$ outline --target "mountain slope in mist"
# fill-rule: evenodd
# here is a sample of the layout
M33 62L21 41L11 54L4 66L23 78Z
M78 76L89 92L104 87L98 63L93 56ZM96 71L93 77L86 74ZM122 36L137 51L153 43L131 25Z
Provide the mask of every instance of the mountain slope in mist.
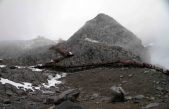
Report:
M62 44L62 47L71 51L74 55L73 57L64 60L60 62L60 64L69 65L81 65L86 64L99 63L110 62L120 60L134 60L138 61L149 62L149 55L146 48L143 46L141 40L135 36L132 32L129 31L109 16L104 14L99 14L93 19L89 21L72 36L72 37ZM58 46L60 45L56 45L56 49Z
M10 60L10 64L28 65L30 65L44 62L52 60L50 59L55 56L55 53L49 50L49 49L52 45L56 44L55 42L46 38L42 37L37 37L37 38L30 40L23 40L5 41L0 43L0 58L8 60Z

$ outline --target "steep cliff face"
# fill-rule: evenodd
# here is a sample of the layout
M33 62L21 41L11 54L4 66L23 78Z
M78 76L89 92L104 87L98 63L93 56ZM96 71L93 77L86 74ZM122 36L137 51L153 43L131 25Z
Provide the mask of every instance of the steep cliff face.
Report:
M69 39L64 43L66 48L67 48L72 51L75 55L71 58L63 61L61 63L79 64L104 62L115 61L121 59L121 60L126 59L134 60L138 61L149 62L149 56L146 49L142 44L141 40L138 38L131 32L125 28L112 18L110 16L103 14L99 14L93 19L89 21L81 28Z

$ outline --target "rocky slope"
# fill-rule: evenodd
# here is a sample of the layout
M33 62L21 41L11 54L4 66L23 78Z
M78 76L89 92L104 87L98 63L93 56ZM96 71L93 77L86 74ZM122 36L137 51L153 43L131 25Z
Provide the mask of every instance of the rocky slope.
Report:
M37 38L30 40L24 40L4 41L0 43L0 59L4 59L6 64L23 65L34 65L40 63L44 63L49 61L56 56L54 52L48 49L51 47L51 46L56 44L55 42L46 38L42 37L37 37Z
M137 38L134 34L126 29L117 22L114 19L107 15L103 14L99 14L93 19L89 21L71 37L60 45L55 45L56 49L58 46L62 49L66 49L72 52L74 55L73 57L66 59L58 63L58 64L70 66L71 65L80 65L92 63L102 63L119 60L133 60L145 62L149 62L149 55L147 50L142 44L141 40Z
M169 77L161 73L150 69L134 68L95 68L97 69L93 69L85 71L80 71L74 74L69 74L65 79L65 85L69 86L72 88L79 88L81 89L81 93L79 97L79 100L81 104L86 108L84 109L167 109L169 108L169 104L168 100L169 96L169 87L168 83ZM124 102L112 102L114 93L109 89L113 86L121 87L125 90L126 95L125 95L128 100ZM156 105L152 105L151 103L158 104ZM150 107L146 107L147 105L151 105Z

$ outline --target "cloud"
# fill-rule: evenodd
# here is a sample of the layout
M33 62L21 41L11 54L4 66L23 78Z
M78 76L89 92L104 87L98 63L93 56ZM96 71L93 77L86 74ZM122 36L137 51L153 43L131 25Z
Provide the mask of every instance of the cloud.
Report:
M151 29L155 30L157 27L164 28L161 23L166 21L167 17L166 16L166 11L164 8L162 0L122 0L71 0L73 1L67 0L27 0L6 0L1 3L0 8L0 24L1 22L0 29L2 30L0 33L0 39L9 39L9 37L12 39L26 39L34 37L41 35L47 36L53 39L58 39L56 38L61 37L67 39L76 31L88 20L94 17L99 13L105 13L113 17L123 25L132 31L140 37L140 38L153 36Z

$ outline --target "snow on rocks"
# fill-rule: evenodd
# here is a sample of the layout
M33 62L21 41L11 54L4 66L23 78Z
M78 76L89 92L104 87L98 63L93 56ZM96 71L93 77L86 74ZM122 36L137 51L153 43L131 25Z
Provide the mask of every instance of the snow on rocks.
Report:
M43 85L45 88L49 88L58 84L59 84L63 83L58 79L62 79L61 78L66 76L66 73L64 73L60 75L58 74L54 75L56 76L49 75L48 78L50 79L46 80L49 82L47 84L43 83Z
M99 43L99 41L88 38L85 38L85 40L93 43Z
M24 66L14 66L19 69L23 69L27 67Z
M49 75L48 77L48 81L47 79L48 83L47 84L43 83L37 86L36 87L32 85L32 83L25 82L19 83L12 81L8 79L2 78L0 78L0 83L5 84L9 84L16 87L17 89L21 89L25 90L25 91L29 89L30 90L34 91L37 90L41 90L41 88L49 89L49 88L53 86L54 88L57 84L58 85L62 83L62 81L58 79L62 79L61 78L66 76L66 73L61 73L63 74L57 74L54 76Z
M1 78L0 81L2 84L10 84L14 86L19 89L20 88L25 90L29 89L33 90L32 85L31 83L23 82L23 84L19 83L17 83L13 81L7 79Z
M35 66L29 66L28 68L32 70L32 71L39 72L44 71L41 69L35 68Z

